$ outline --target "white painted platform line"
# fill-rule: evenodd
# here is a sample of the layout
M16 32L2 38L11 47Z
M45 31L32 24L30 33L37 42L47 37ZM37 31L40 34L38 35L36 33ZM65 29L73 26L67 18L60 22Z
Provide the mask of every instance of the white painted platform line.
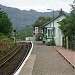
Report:
M36 56L36 55L31 54L29 58L26 62L26 63L23 67L20 73L18 74L21 75L32 75L32 71L33 69L34 63Z
M33 43L31 41L32 45L31 50L30 51L26 58L20 67L13 75L18 75L25 64L29 57L32 51L33 47Z

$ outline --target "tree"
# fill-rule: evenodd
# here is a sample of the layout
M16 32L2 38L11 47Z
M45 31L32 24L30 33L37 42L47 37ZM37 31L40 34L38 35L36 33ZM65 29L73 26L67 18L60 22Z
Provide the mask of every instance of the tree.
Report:
M4 33L6 35L10 34L12 30L12 24L6 13L4 11L0 11L0 33Z
M67 17L58 23L60 23L60 27L59 27L62 31L64 34L70 36L68 35L72 36L71 35L75 36L75 0L72 2L74 3L70 5L71 7L71 11L69 15L67 16L65 16Z
M71 6L71 12L70 13L66 18L59 22L60 26L59 27L62 31L64 35L69 37L69 47L70 45L71 49L74 49L75 48L74 45L75 41L74 43L75 35L75 5L74 2Z
M16 38L19 39L25 40L26 37L32 37L33 28L32 25L28 25L22 28L17 28L16 30L16 34L17 32Z
M52 19L53 18L46 16L48 17L40 16L35 22L33 25L34 29L36 27L40 27L41 26Z
M35 30L35 27L38 27L38 30L42 32L42 28L40 26L44 25L44 24L52 19L53 18L46 16L48 17L42 16L40 16L35 22L33 25L33 29ZM36 36L36 40L41 41L39 40L43 40L43 34L42 33L38 33Z
M75 20L75 14L70 14L70 15L66 17L66 18L59 22L60 24L59 28L61 29L65 36L70 36L75 35L75 23L74 18Z

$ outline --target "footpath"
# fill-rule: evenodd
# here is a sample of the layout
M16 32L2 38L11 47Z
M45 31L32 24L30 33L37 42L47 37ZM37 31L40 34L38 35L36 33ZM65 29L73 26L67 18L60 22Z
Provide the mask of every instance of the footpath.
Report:
M75 67L74 69L75 65L75 52L67 50L61 47L51 46L42 45L44 44L41 42L34 42L34 46L31 54L25 65L23 67L20 73L18 74L21 75L75 75Z
M62 47L58 46L60 47L54 46L54 49L63 57L64 57L65 60L69 62L69 64L71 64L74 69L75 67L75 52L71 50L66 49L63 47Z

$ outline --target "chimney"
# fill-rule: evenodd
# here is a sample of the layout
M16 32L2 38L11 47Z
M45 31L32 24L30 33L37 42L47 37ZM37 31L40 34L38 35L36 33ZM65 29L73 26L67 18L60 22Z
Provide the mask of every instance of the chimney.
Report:
M59 15L62 15L64 13L62 9L62 7L59 12Z

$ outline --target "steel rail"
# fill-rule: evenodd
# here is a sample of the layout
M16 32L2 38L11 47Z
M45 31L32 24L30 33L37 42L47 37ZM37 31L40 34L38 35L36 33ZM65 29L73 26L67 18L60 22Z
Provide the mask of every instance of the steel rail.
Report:
M2 58L2 60L0 60L0 67L2 66L7 62L23 47L23 45L19 46L17 48L15 48L16 49L9 53L6 57ZM9 56L10 55L10 56ZM8 57L9 56L9 57Z
M31 48L32 44L31 43L31 47L29 43L29 46L27 43L27 51L24 56L22 60L16 69L12 75L16 74L15 73L20 67L27 56Z
M0 59L0 63L1 61L2 60L14 51L20 46L17 46L17 47L4 56Z

